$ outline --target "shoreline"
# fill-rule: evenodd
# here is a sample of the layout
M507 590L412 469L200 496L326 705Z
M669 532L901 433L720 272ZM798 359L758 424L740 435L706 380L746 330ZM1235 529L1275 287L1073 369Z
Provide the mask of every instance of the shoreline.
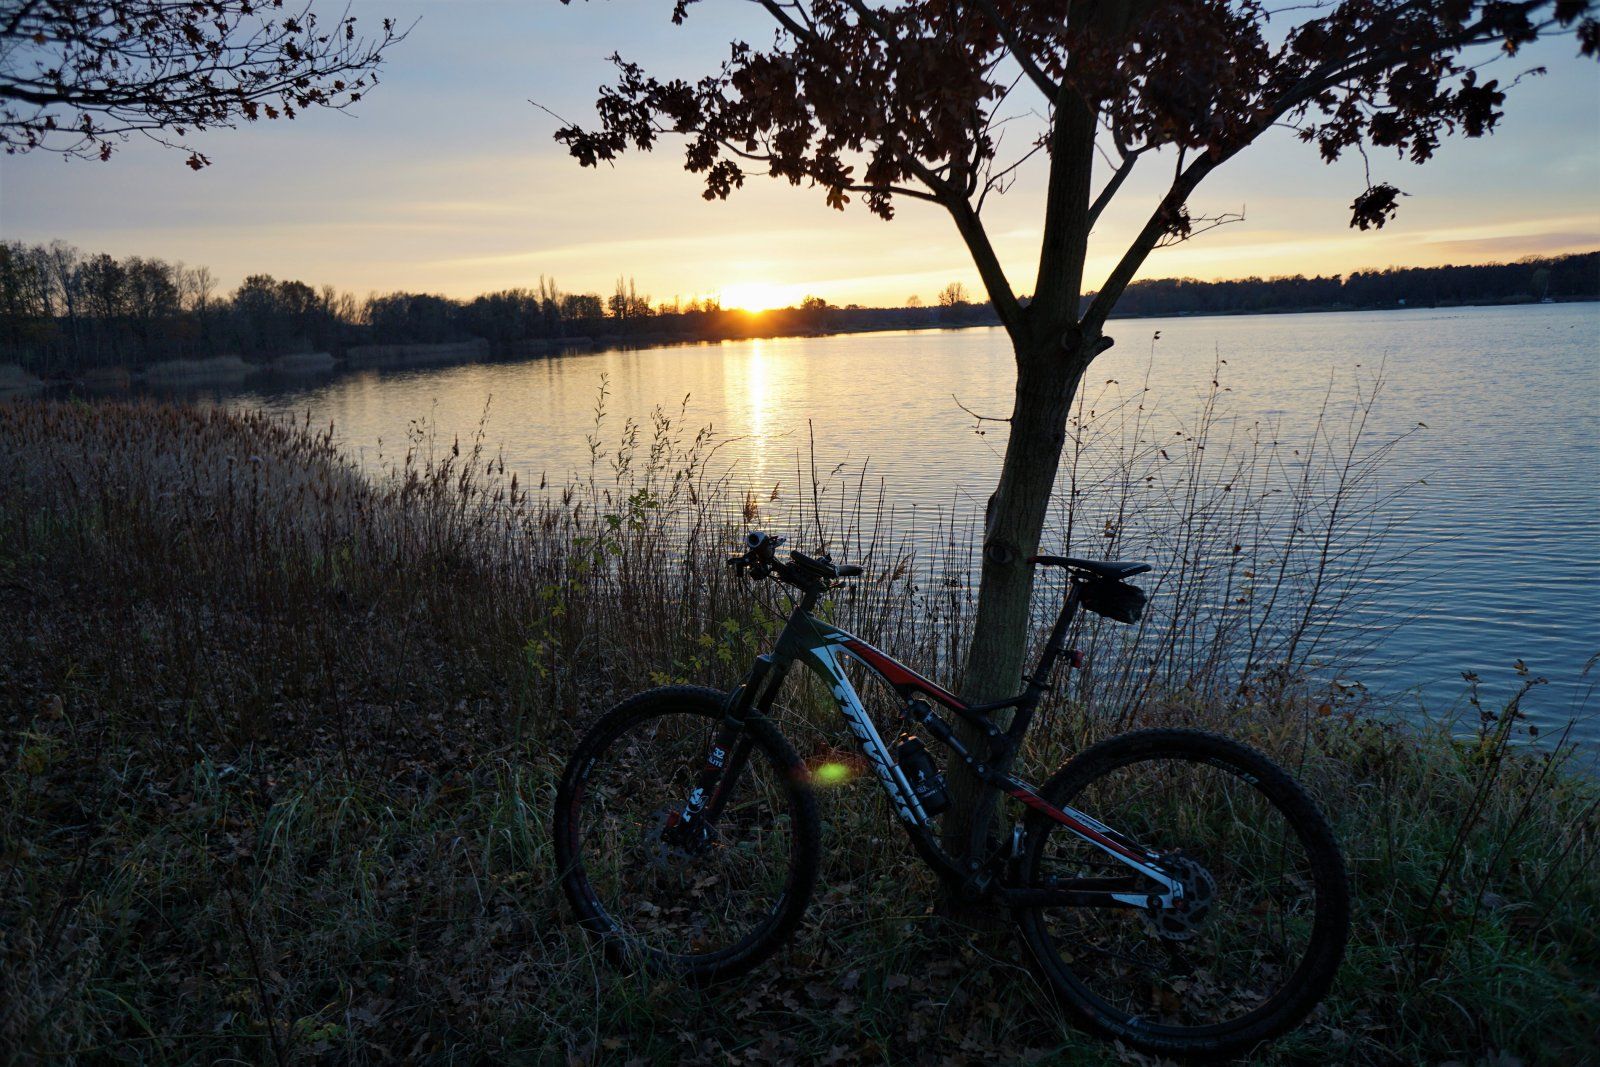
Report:
M561 358L565 355L738 343L753 340L783 340L879 333L909 333L999 328L998 320L911 326L899 323L866 323L853 327L770 333L753 332L720 336L697 337L660 333L581 335L564 338L529 338L496 344L483 338L435 343L377 344L350 347L341 358L328 352L286 354L258 364L233 356L164 361L139 367L96 367L75 375L35 376L17 364L0 363L0 369L15 369L19 374L0 378L0 395L25 395L41 389L82 388L96 392L119 393L140 385L167 388L241 385L248 381L287 377L335 376L358 371L400 371ZM1111 316L1108 322L1160 319L1312 315L1376 312L1429 311L1600 303L1596 298L1567 298L1546 300L1374 307L1343 306L1125 314Z

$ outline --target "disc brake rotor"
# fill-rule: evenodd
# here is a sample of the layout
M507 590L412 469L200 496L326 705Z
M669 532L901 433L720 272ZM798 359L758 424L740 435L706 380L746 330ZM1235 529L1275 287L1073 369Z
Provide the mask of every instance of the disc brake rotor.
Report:
M1196 937L1209 915L1216 892L1216 883L1209 871L1195 860L1180 856L1170 856L1162 858L1162 866L1179 880L1183 895L1172 907L1148 910L1145 915L1155 934L1167 941L1190 941Z
M681 824L671 828L677 832L668 835L669 823L677 808L662 808L651 816L650 828L645 834L645 853L652 866L663 870L672 865L689 863L702 854L716 835L714 828L700 819L688 827Z

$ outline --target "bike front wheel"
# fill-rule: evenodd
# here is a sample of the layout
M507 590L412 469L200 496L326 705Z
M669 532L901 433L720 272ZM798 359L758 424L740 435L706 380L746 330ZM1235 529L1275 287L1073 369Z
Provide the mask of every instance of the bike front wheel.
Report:
M1110 886L1144 906L1049 906L1018 910L1020 932L1056 996L1081 1022L1144 1050L1165 1054L1218 1056L1242 1052L1297 1025L1327 993L1340 962L1348 930L1349 901L1345 869L1333 834L1312 801L1288 774L1255 750L1209 733L1168 729L1136 732L1096 744L1071 761L1040 791L1052 805L1086 814L1161 857L1162 867L1181 878L1185 901L1180 907L1155 907L1154 898L1167 889L1038 811L1030 812L1018 876L1023 887Z
M685 834L677 817L693 793L723 720L725 695L710 689L676 685L639 694L612 709L584 736L562 775L553 822L554 846L563 889L584 926L601 937L614 961L706 982L734 976L756 965L786 940L801 918L817 874L820 833L817 811L800 758L768 719L752 716L726 764L719 801Z

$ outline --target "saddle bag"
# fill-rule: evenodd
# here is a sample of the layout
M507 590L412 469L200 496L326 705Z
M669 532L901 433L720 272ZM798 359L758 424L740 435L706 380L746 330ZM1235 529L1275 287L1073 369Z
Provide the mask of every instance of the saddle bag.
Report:
M1125 623L1135 623L1141 618L1146 596L1143 589L1124 582L1101 579L1084 584L1081 595L1081 605L1088 610L1114 621Z

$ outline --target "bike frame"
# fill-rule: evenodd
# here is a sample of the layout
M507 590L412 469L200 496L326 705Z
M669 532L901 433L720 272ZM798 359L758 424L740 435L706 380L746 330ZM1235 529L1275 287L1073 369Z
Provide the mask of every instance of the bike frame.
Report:
M862 753L874 771L919 855L936 871L970 897L997 896L1009 906L1172 907L1183 897L1182 881L1164 867L1160 856L1082 811L1054 806L1008 772L1044 693L1081 600L1081 580L1074 578L1045 648L1022 694L988 705L971 706L863 640L812 615L820 591L805 589L796 601L772 651L759 657L746 680L730 694L725 717L696 785L683 809L669 815L669 834L714 823L749 754L751 743L743 725L748 716L768 714L790 668L800 662L825 681ZM945 852L926 813L872 721L841 660L848 658L861 664L904 701L904 715L949 750L988 789L1004 792L1162 887L1165 892L1136 891L1138 879L1071 879L1045 886L1020 887L1005 884L1009 861L1015 859L1017 832L1009 849L1004 844L964 863ZM929 700L975 726L985 739L987 752L972 752L929 704ZM987 842L993 807L985 803L973 841ZM1014 707L1012 723L1003 731L992 722L992 712Z

